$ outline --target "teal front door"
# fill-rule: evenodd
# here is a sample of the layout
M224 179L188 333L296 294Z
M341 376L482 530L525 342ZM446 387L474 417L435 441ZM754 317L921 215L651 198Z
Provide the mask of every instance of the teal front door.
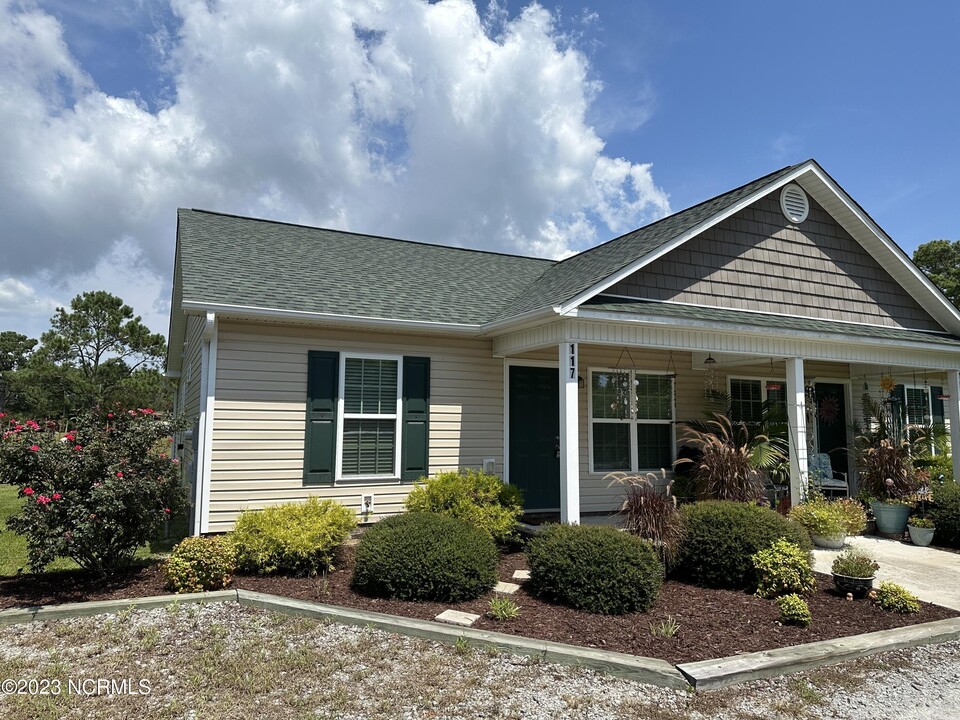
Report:
M524 507L528 510L557 510L560 504L559 427L559 371L555 368L509 366L509 482L519 487L524 492Z

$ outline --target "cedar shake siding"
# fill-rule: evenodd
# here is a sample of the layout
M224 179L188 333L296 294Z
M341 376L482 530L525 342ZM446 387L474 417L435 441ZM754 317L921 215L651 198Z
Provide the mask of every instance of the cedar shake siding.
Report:
M790 224L779 208L779 192L774 192L608 289L609 294L862 323L914 329L939 331L943 330L850 234L839 225L811 196L809 217L798 226Z

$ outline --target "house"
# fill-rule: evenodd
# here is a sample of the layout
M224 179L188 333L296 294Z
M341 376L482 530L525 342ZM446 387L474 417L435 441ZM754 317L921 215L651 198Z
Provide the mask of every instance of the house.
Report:
M529 510L560 510L564 522L617 508L619 491L604 478L610 470L668 470L677 453L677 421L703 416L705 387L729 391L737 413L748 419L768 397L785 401L789 417L791 496L799 500L806 484L810 453L830 453L834 469L850 473L848 423L857 415L861 394L887 398L891 375L911 421L956 417L960 411L960 314L862 208L813 159L783 169L560 262L398 240L192 210L179 210L167 372L181 380L176 407L196 422L179 444L195 492L194 532L228 531L240 510L315 496L333 498L372 519L398 512L415 479L464 465L487 468L523 489ZM952 423L952 447L960 449L960 423Z

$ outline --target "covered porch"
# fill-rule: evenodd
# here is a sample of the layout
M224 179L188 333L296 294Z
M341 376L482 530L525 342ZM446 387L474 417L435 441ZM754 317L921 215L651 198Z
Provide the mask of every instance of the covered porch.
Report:
M789 450L789 497L794 504L802 500L826 453L834 471L846 477L850 493L856 490L851 422L861 421L862 396L881 401L889 399L891 378L909 422L945 422L950 431L951 448L960 448L960 423L949 422L960 415L960 342L946 334L755 313L656 303L607 303L582 306L551 326L517 330L494 339L495 354L504 359L504 477L524 489L528 511L559 511L562 522L579 523L582 516L616 510L622 490L608 479L609 472L654 473L663 483L670 480L684 421L702 418L714 406L706 399L712 389L729 394L734 415L749 420L766 399L785 403ZM626 377L634 391L626 399L617 389Z

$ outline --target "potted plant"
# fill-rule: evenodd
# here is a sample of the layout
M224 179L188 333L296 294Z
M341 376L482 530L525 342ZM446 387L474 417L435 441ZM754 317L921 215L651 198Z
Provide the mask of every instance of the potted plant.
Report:
M929 546L932 542L935 530L935 525L933 520L927 517L921 516L913 516L908 521L908 529L911 542L915 545L923 547Z
M905 530L912 505L910 498L926 480L929 474L922 466L931 456L931 449L942 444L943 436L942 426L906 424L903 409L891 395L889 399L878 403L864 395L864 414L867 424L865 432L856 428L856 456L861 490L872 497L871 507L879 534L900 538Z
M910 451L911 443L908 439L898 441L883 437L874 443L862 448L859 457L861 488L866 491L874 498L871 505L878 533L900 537L905 530L912 505L908 497L914 493L925 478L925 473L914 466Z
M871 555L861 550L849 549L839 555L834 561L831 568L835 587L842 593L850 593L858 597L864 596L872 589L875 576L879 566Z
M830 549L839 549L844 546L847 535L860 533L865 525L865 514L861 506L854 501L829 501L819 495L815 495L809 500L791 509L789 516L808 529L814 544L818 547Z

